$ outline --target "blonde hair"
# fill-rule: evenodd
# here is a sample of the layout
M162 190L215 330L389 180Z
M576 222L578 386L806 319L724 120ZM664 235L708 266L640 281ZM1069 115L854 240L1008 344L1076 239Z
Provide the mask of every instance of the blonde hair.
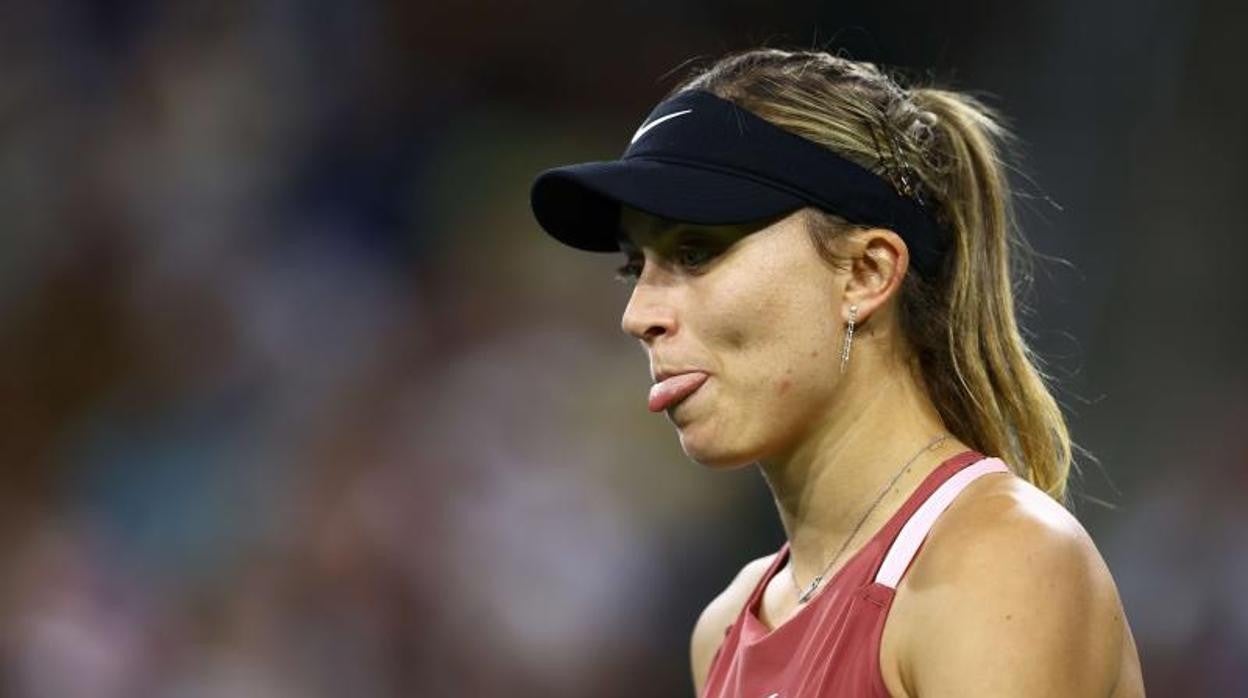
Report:
M901 327L915 354L922 379L950 432L978 451L1006 460L1023 477L1065 505L1073 449L1063 413L1050 391L1038 361L1021 334L1015 311L1014 284L1030 254L1013 219L1011 190L1001 156L1011 136L996 113L968 94L932 88L904 89L874 65L818 52L759 49L728 56L697 72L673 90L702 89L733 102L772 123L829 148L892 182L898 191L917 199L933 213L950 240L941 269L929 278L907 272L899 299ZM829 242L853 227L829 212L819 212L810 232L822 257L831 258Z

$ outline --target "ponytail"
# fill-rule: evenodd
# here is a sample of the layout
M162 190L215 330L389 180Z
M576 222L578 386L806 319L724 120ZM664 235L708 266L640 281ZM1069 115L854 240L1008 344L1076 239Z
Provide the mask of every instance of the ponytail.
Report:
M1030 254L1015 225L1002 151L1010 135L990 109L969 95L934 89L917 89L910 94L917 108L934 114L932 159L938 171L930 178L939 183L942 217L951 233L953 247L945 273L946 322L939 362L951 370L923 371L934 400L953 432L983 452L1001 456L1020 470L1022 476L1060 502L1066 503L1066 486L1072 459L1070 438L1066 422L1034 355L1023 338L1016 318L1013 279Z

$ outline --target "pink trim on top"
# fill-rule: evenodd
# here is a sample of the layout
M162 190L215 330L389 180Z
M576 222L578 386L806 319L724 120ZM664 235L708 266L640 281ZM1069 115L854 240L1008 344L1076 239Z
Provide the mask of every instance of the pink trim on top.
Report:
M900 531L885 557L875 578L876 582L895 589L936 520L964 488L981 476L995 472L1010 472L1004 462L996 458L986 458L965 467L942 483L914 513Z

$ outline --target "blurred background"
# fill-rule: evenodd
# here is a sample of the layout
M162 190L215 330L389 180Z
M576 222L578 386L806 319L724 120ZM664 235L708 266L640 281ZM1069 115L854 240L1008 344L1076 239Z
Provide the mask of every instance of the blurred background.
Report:
M1050 261L1039 267L1025 323L1058 380L1076 440L1100 460L1082 459L1071 503L1112 569L1137 640L1150 696L1248 695L1248 415L1247 328L1248 98L1240 72L1246 6L1226 0L789 3L711 0L617 3L471 1L467 2L0 1L0 695L26 698L372 696L689 696L688 639L695 617L746 560L776 550L784 539L765 485L753 469L711 474L685 458L667 421L643 409L649 371L641 348L618 329L627 289L611 279L617 258L580 254L545 238L529 215L527 189L540 168L613 156L690 60L759 45L826 47L989 95L1023 137L1025 231Z

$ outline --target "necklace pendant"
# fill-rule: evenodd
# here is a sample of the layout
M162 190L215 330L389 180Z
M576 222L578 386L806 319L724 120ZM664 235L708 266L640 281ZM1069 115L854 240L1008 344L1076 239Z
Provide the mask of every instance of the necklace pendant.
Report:
M817 588L822 579L822 574L814 578L808 588L799 597L799 603L806 603L811 597Z

